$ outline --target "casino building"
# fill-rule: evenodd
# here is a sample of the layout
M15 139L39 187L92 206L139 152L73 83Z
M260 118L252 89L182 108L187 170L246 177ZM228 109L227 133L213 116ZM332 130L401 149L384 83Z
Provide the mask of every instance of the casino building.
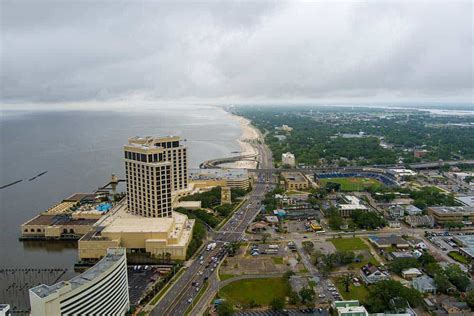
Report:
M127 269L126 260L126 252L124 248L109 248L104 258L88 270L68 281L63 281L50 286L43 284L30 289L29 292L31 311L31 316L62 315L125 315L130 306L128 287Z

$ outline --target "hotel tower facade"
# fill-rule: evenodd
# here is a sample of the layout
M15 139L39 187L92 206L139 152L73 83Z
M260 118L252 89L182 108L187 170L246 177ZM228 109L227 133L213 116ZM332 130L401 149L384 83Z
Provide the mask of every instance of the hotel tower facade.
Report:
M130 138L128 143L124 147L125 168L126 174L127 186L128 208L131 213L146 217L172 217L172 193L187 188L188 183L187 154L187 148L180 143L180 138L175 136L156 138L148 136Z

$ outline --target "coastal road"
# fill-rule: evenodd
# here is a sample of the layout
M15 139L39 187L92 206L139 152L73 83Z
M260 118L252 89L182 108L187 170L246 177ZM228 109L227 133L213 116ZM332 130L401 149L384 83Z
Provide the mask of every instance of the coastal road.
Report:
M260 211L261 204L266 192L272 188L273 173L270 171L260 175L252 191L238 209L234 212L229 220L215 233L213 238L217 245L211 252L204 249L199 252L179 279L171 286L151 312L151 315L183 315L187 310L192 308L194 304L194 300L203 284L210 279L209 286L213 288L215 283L211 281L216 273L216 268L218 264L225 256L225 243L230 242L239 241L242 239L246 229ZM259 167L269 169L273 167L272 155L266 146L262 144L256 144L259 155Z

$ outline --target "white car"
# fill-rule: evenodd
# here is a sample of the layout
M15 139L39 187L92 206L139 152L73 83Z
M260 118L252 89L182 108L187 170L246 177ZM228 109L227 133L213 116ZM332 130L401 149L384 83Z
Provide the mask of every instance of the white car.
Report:
M191 303L193 299L191 298L189 298L188 301L188 303Z
M325 294L319 294L318 297L321 298L325 298L326 297Z

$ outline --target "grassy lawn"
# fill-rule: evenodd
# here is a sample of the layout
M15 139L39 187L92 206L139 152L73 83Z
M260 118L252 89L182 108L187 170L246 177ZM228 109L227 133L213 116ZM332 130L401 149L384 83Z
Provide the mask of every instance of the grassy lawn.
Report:
M468 259L462 256L462 255L455 251L452 251L448 253L449 256L455 260L459 262L464 264L468 264L470 263Z
M361 260L361 262L354 262L348 265L348 267L355 269L353 270L357 270L359 269L363 266L369 263L370 263L375 266L380 266L380 264L375 258L371 256L369 260Z
M219 295L224 298L235 304L248 305L252 302L264 306L268 305L274 297L285 297L287 294L287 284L283 278L262 278L260 279L256 279L240 280L227 285L220 290Z
M303 266L302 268L297 271L300 273L308 273L308 269L307 271L306 267Z
M324 186L329 182L335 183L339 183L341 186L341 191L362 191L372 186L377 187L381 187L383 184L376 180L371 178L327 178L323 179L319 179L320 183Z
M283 264L283 258L281 257L272 257L273 263L276 264Z
M362 284L361 285L357 287L352 284L351 284L349 288L349 292L345 292L345 288L344 284L343 284L337 280L333 281L342 297L347 300L356 300L363 301L367 298L368 294L368 290L366 286Z
M219 279L222 281L235 277L235 275L233 274L223 274L219 273Z
M333 243L337 250L343 250L347 251L352 250L368 250L368 247L360 238L357 237L353 238L339 238L329 239L329 241Z

